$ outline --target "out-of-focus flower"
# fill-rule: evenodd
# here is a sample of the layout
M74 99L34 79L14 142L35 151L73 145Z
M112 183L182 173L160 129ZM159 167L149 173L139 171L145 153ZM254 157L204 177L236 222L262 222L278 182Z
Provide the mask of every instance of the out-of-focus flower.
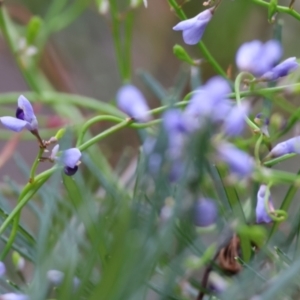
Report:
M186 133L188 132L188 128L186 123L186 119L183 116L182 112L177 109L170 109L164 113L162 118L163 120L163 125L168 137L168 153L171 159L177 159L181 156L183 148L185 144L186 138Z
M223 77L216 76L207 81L207 83L199 89L195 91L195 93L192 97L184 112L187 122L189 130L192 131L200 127L201 127L202 122L206 122L208 120L203 120L209 118L212 122L222 121L227 115L231 108L231 103L226 99L228 94L230 93L231 89L227 81Z
M190 19L185 20L180 22L175 26L174 25L173 30L178 31L183 31L183 39L186 44L190 45L194 45L198 43L201 39L207 25L211 19L213 15L213 9L207 9L196 16Z
M58 286L63 282L64 277L64 273L58 270L49 270L47 273L47 278L53 285Z
M69 176L70 176L74 175L77 171L78 170L78 166L80 163L81 151L77 148L71 148L64 151L63 152L61 158L56 156L59 150L59 145L57 144L58 145L54 146L52 150L50 155L49 160L53 162L57 160L60 160L64 165L64 173Z
M169 180L172 182L177 182L182 178L183 178L184 173L185 169L186 166L184 161L183 160L179 158L180 159L173 160L171 163L171 165L169 175Z
M211 272L209 276L209 289L216 293L220 293L224 292L229 285L229 284L224 277L215 272Z
M194 210L194 222L196 226L203 227L209 226L216 222L216 221L218 214L218 209L216 204L214 200L207 198L201 198L195 203Z
M254 120L256 124L260 126L260 129L263 134L268 137L271 135L269 135L269 131L268 129L270 121L268 117L264 116L262 113L258 113L255 118Z
M129 116L135 120L139 122L145 122L150 121L151 117L149 113L149 108L147 104L146 100L143 95L135 86L131 85L125 85L119 89L116 98L118 107L125 113Z
M275 146L270 152L268 156L273 158L282 156L283 155L291 153L295 153L300 154L300 136L296 136L298 137L295 137L280 143Z
M55 286L60 286L62 283L64 279L65 275L64 273L58 270L49 270L47 273L47 278L49 282ZM80 284L80 280L78 277L74 277L73 280L73 287L76 289L79 285Z
M269 81L274 81L280 78L281 77L287 76L289 73L295 70L299 67L299 65L296 60L296 57L292 57L285 60L261 76L260 80Z
M245 119L247 116L249 112L249 105L248 103L244 101L241 105L237 105L231 109L230 113L228 114L224 120L223 129L226 135L234 137L239 135L243 132L245 125Z
M6 268L4 263L0 261L0 277L4 276L6 273Z
M254 168L254 162L253 158L243 151L228 143L223 143L219 145L218 149L218 153L219 157L223 162L227 164L231 172L235 174L240 177L246 177L250 176Z
M282 50L281 46L279 42L275 40L271 40L265 43L255 40L250 42L244 43L238 50L236 54L236 63L238 67L241 71L246 71L251 73L256 76L260 76L272 69L279 60L282 54Z
M167 132L167 133L172 132L180 132L184 133L188 132L187 124L186 124L185 120L182 115L182 112L178 109L168 109L163 115L163 123L164 127Z
M38 127L38 123L31 104L30 103L22 94L18 99L18 106L16 112L16 118L8 116L1 117L0 120L4 127L13 131L18 132L25 128L30 131L32 132L36 131Z
M266 210L265 201L265 197L267 186L265 185L261 185L258 192L257 196L256 215L256 222L259 223L268 223L272 222L272 218L271 218ZM270 194L267 200L267 204L269 208L270 211L274 211L274 208L272 200L271 194Z
M11 293L8 293L0 295L0 300L29 300L29 297L27 295L21 294Z
M231 91L231 88L227 80L220 76L214 76L206 82L205 86L205 89L210 96L211 99L214 99L212 100L218 102L222 99L225 99Z

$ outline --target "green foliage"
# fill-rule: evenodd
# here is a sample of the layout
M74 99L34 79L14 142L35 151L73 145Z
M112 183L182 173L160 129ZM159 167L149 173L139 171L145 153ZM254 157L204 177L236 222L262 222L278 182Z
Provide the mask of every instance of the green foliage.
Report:
M0 293L24 293L34 300L53 299L58 300L73 299L77 300L162 299L186 300L199 298L203 291L208 299L296 299L300 288L298 277L300 266L299 235L300 231L299 208L296 201L300 178L300 172L283 171L272 168L297 154L288 154L275 158L268 156L269 149L279 138L293 130L299 118L300 110L289 102L287 90L296 95L300 93L299 78L288 77L289 85L280 84L266 87L251 74L242 72L236 78L233 86L231 77L201 40L197 46L201 59L192 59L185 47L176 44L173 48L174 56L186 64L171 78L172 86L165 87L150 71L139 71L138 75L160 106L151 110L152 120L140 124L120 111L113 104L86 96L57 92L39 63L46 44L53 32L59 33L79 18L92 2L87 0L54 0L47 3L39 18L33 7L38 10L38 2L30 4L34 14L25 26L15 23L3 3L0 8L0 30L30 90L23 93L31 101L52 109L59 120L61 129L45 128L50 115L38 114L41 140L36 144L36 133L31 131L19 137L29 140L37 155L31 166L24 161L21 145L13 156L24 184L7 177L0 186L0 214L1 258L8 267L7 278L0 278ZM206 119L201 130L192 134L176 167L184 161L183 176L177 181L170 180L174 167L168 147L169 138L160 115L170 108L184 109L203 81L202 72L206 62L235 89L229 96L240 105L246 97L267 99L268 116L276 106L281 107L288 116L286 126L281 129L281 116L271 123L270 137L263 136L261 127L253 121L253 114L246 118L249 131L244 137L232 138L232 142L255 156L255 168L248 182L231 177L228 169L217 157L216 152L225 133L214 134L220 127ZM135 11L144 1L96 0L97 10L109 20L116 62L122 84L130 83L135 80L131 61ZM255 224L256 194L261 183L273 188L288 185L288 189L282 198L280 210L268 211L273 225ZM214 224L205 228L195 226L195 205L200 197L213 198L218 207L218 217ZM63 152L56 157L49 156L56 139L63 150L75 147L83 153L74 176L64 174ZM277 1L251 0L265 8L266 19L272 21L277 12L288 14L300 21L300 14L292 8L278 5ZM6 105L10 116L15 115L8 104L14 104L20 93L1 93L0 98L1 107ZM172 0L166 1L181 20L186 19L182 3ZM19 48L25 31L26 45L35 45L37 53L31 54ZM205 275L218 272L217 280L211 283ZM0 138L8 141L12 135L1 129ZM63 276L58 279L51 277L51 270L59 270ZM223 293L215 293L209 285L225 289ZM155 140L152 151L147 151L146 143ZM25 271L20 266L24 258L29 269ZM105 143L108 139L114 145L110 148ZM133 137L137 131L140 139L136 141ZM122 158L120 164L116 164L117 156ZM155 2L148 0L149 7ZM12 207L11 200L16 200Z

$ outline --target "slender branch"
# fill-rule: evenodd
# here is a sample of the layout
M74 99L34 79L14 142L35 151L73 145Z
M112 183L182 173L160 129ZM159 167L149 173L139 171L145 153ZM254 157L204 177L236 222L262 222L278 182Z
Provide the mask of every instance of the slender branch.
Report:
M277 6L277 11L280 12L288 14L292 16L298 20L300 21L300 14L297 12L292 8L284 6ZM253 0L251 1L257 4L265 7L268 8L271 4L268 2L260 0Z

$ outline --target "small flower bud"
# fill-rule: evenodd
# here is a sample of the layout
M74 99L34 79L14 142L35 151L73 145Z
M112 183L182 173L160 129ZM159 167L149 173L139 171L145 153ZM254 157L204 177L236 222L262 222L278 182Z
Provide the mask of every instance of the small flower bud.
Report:
M25 265L25 260L18 252L14 251L13 250L12 257L12 261L17 271L22 271L24 269Z

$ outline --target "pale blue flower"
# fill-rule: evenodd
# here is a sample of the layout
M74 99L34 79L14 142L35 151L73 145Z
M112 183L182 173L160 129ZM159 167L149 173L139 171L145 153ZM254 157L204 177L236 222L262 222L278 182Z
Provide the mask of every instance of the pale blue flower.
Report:
M29 101L22 95L18 98L18 106L16 112L16 117L6 116L0 118L0 120L4 127L13 131L18 132L25 128L30 131L33 132L37 131L38 127L38 124L37 119L34 113L33 108Z
M216 204L214 200L207 198L201 198L195 203L194 210L194 222L196 226L204 227L209 226L216 222L216 221L218 214L218 209Z
M194 45L198 43L201 39L207 25L211 19L213 15L213 10L211 9L207 9L196 16L190 19L185 20L180 22L175 26L174 25L173 30L178 31L183 31L183 39L186 44L190 45Z
M255 76L260 76L269 71L277 64L282 54L282 50L281 46L279 42L275 40L271 40L265 43L258 40L255 40L250 42L244 43L238 50L236 54L236 63L238 67L241 71L246 71L251 73Z
M4 263L0 261L0 277L3 277L6 273L6 267Z
M59 286L62 284L65 277L65 274L62 272L58 270L49 270L47 273L47 278L50 283L55 286ZM81 281L80 280L78 277L74 277L73 280L73 288L76 289L77 289L80 284Z
M162 117L163 121L163 125L166 133L168 137L168 155L170 159L178 159L181 157L186 141L188 129L185 118L183 116L181 111L177 109L170 109L164 113Z
M214 122L222 121L226 117L228 113L231 108L231 102L227 98L228 94L231 92L231 88L227 81L223 78L219 76L215 76L206 82L207 83L197 90L196 90L191 99L184 112L184 113L189 130L192 131L199 128L202 124L207 122L207 118Z
M250 156L245 152L237 148L233 145L229 143L223 143L219 145L218 149L218 153L219 157L223 162L227 164L231 172L240 177L249 177L254 169L254 161L252 157Z
M149 108L147 104L146 100L143 95L135 86L131 85L125 85L119 89L116 98L117 104L120 109L130 117L139 122L145 122L150 121L151 117L149 113Z
M256 214L256 222L259 223L267 223L272 222L272 218L271 218L266 210L265 200L265 196L267 187L266 185L261 185L258 191L257 197ZM274 211L274 208L272 198L270 193L269 196L267 200L267 207L268 205L270 211Z
M285 60L279 64L277 65L269 71L262 75L260 79L262 80L269 81L274 81L280 78L281 77L287 76L289 73L295 70L299 67L299 65L296 60L296 57L292 57Z
M226 135L233 137L240 135L243 131L245 126L245 119L247 116L249 112L249 105L248 103L244 101L239 105L234 106L224 120L223 129Z
M53 148L49 158L51 160L49 161L54 161L58 160L63 163L64 167L64 173L69 176L70 176L74 175L77 171L78 170L78 166L80 163L81 153L79 149L77 148L71 148L63 151L61 158L56 156L59 150L59 145L54 146Z
M300 154L300 136L296 136L298 137L295 137L285 141L278 144L273 148L269 154L269 156L275 158L275 157L279 157L283 155L291 153L295 153Z
M29 297L27 295L21 294L11 293L7 293L5 294L1 294L0 296L0 300L29 300Z

